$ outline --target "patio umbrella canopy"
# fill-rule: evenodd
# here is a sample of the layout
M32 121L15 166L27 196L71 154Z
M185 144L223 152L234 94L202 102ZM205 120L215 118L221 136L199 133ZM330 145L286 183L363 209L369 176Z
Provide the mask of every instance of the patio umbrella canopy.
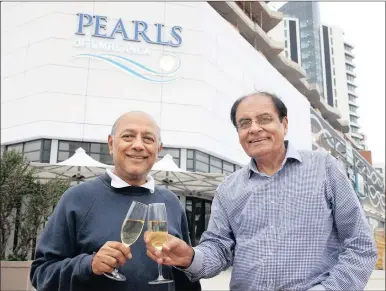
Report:
M102 174L108 169L113 169L113 166L101 163L92 158L87 154L83 148L78 148L75 152L75 154L66 160L63 161L56 164L32 163L30 164L36 168L39 179L43 179L62 178L66 179L70 178L74 181L84 181L93 178Z
M158 185L161 185L176 193L182 193L186 196L193 196L212 200L218 186L224 179L225 175L220 173L209 173L191 172L180 169L174 162L172 156L168 154L154 164L150 173L153 177ZM88 156L83 148L78 148L73 156L66 160L56 164L31 163L37 170L37 177L42 180L56 178L71 179L79 183L103 174L108 169L113 169L114 166L101 163Z
M219 173L205 173L184 171L175 164L171 155L167 154L161 160L154 164L151 173L157 184L166 186L171 191L178 193L183 193L187 196L193 196L212 200L218 185L225 179L225 174Z

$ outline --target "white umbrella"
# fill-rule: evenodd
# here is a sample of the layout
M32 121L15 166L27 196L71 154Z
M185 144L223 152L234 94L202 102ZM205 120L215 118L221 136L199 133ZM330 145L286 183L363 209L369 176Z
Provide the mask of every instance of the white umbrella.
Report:
M97 161L88 155L83 148L78 148L75 152L75 154L66 160L55 164L31 163L31 165L37 168L38 174L39 179L50 179L58 177L69 178L78 181L83 181L94 177L102 174L108 169L113 169L113 166L102 163Z
M213 199L215 191L220 183L224 180L225 174L219 173L211 173L191 172L182 170L175 164L171 155L167 154L161 160L154 164L152 168L151 174L157 183L165 186L170 190L174 192L183 192L187 195L194 196L202 198Z

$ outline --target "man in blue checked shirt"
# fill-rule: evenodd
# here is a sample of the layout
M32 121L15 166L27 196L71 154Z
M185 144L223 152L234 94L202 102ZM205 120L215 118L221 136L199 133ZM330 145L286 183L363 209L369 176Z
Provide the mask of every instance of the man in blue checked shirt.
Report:
M231 119L237 130L240 143L245 151L251 158L250 164L228 176L218 188L212 204L211 216L207 231L203 234L199 245L193 248L187 245L184 241L171 236L161 252L152 247L145 234L148 256L159 263L175 266L184 270L192 281L215 276L233 264L233 268L230 286L231 290L363 290L375 266L377 255L376 245L362 208L354 190L343 169L338 166L337 160L325 151L297 151L290 142L284 140L288 127L287 108L279 98L266 92L261 92L242 97L235 102L231 110Z

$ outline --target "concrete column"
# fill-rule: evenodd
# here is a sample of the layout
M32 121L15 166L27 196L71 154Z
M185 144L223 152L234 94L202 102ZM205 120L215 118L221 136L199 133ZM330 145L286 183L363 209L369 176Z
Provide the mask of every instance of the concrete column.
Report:
M182 170L186 170L187 164L187 149L182 148L180 151L180 167Z
M57 163L58 149L58 141L57 139L53 139L51 142L50 159L50 164L55 164Z

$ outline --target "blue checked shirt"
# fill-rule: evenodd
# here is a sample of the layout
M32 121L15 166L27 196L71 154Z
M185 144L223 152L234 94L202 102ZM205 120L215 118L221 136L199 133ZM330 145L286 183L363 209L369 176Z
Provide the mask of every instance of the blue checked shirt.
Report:
M195 256L191 266L186 271L191 280L213 277L233 264L230 289L235 291L258 290L363 290L375 266L377 255L375 241L359 201L353 188L345 173L331 155L324 151L297 151L290 143L286 142L287 150L285 159L279 171L271 177L259 172L253 160L248 165L229 176L219 187L213 201L211 216L207 231L203 234L199 245L194 248Z

